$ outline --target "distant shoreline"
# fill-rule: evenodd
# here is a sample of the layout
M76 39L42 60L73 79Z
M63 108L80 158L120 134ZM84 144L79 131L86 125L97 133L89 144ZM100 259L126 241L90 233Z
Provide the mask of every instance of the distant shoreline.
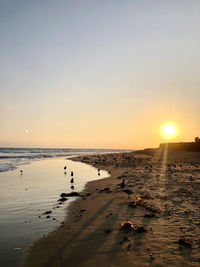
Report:
M180 142L178 143L161 143L159 147L159 149L164 150L166 149L176 151L181 151L196 152L200 152L200 142Z

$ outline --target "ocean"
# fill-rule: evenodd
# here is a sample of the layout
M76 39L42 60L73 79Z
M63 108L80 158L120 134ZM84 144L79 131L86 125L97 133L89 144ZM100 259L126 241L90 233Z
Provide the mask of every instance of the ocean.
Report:
M107 153L119 152L123 150L103 149L63 149L41 148L0 148L0 172L11 170L15 169L21 165L28 164L36 160L48 158L52 158L70 156L82 155L86 154Z
M93 149L89 150L79 149L39 149L1 148L0 151L0 240L0 266L5 267L18 266L20 262L33 242L38 239L59 227L67 215L67 209L72 201L77 197L70 198L61 205L58 205L61 192L69 193L73 191L81 192L84 188L87 182L96 180L102 178L109 177L108 173L102 170L99 176L96 168L80 162L72 162L69 157L77 155L122 152L122 150L97 150ZM70 181L71 179L71 171L74 171L74 189L72 190ZM49 210L52 212L48 218L45 212ZM68 167L64 171L64 166Z

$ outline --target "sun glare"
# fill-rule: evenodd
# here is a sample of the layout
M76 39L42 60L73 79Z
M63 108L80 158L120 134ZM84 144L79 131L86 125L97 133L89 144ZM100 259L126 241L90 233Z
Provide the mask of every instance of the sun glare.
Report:
M173 136L175 133L175 129L172 125L168 125L163 128L163 132L165 136Z
M162 134L165 138L171 138L176 136L178 132L177 127L175 125L171 124L164 124L166 125L162 126L161 130Z

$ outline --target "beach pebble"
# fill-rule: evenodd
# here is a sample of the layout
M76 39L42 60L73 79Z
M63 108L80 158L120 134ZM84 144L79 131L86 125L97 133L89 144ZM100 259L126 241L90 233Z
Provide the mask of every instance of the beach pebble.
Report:
M180 238L178 242L179 244L187 247L191 247L190 241L189 243L184 237L182 238Z
M155 214L153 213L147 213L143 216L145 217L149 217L150 218L155 217Z
M103 231L105 232L104 233L108 234L112 232L112 230L111 229L107 229Z
M85 212L85 209L81 209L80 212Z
M79 196L81 195L77 192L73 192L69 193L61 193L60 197L61 195L62 199L64 197L68 197Z
M44 214L49 214L53 212L50 210L47 211L46 210Z
M152 261L154 258L152 253L151 252L149 255Z
M65 197L60 198L58 201L63 202L67 200L67 198ZM60 203L59 202L59 204L60 204Z

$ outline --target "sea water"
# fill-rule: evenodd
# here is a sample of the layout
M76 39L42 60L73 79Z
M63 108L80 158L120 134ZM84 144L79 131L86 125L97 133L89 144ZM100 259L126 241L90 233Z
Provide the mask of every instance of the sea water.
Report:
M52 158L68 156L81 155L88 154L86 155L92 154L101 153L110 153L114 152L121 151L121 150L93 149L62 149L40 148L0 148L0 172L11 170L15 169L21 165L28 164L33 161L46 158Z
M53 149L0 149L0 154L1 162L0 167L1 171L0 176L0 266L4 267L17 266L30 245L36 240L44 235L60 226L66 215L66 210L70 203L76 198L74 197L70 198L61 205L58 205L61 192L72 193L71 184L71 170L74 174L74 191L82 191L87 182L109 176L106 171L101 171L99 176L96 168L90 166L86 164L78 162L74 162L65 158L75 155L115 152L114 150L83 150ZM52 211L49 219L45 213L48 209ZM64 166L68 167L64 171Z

